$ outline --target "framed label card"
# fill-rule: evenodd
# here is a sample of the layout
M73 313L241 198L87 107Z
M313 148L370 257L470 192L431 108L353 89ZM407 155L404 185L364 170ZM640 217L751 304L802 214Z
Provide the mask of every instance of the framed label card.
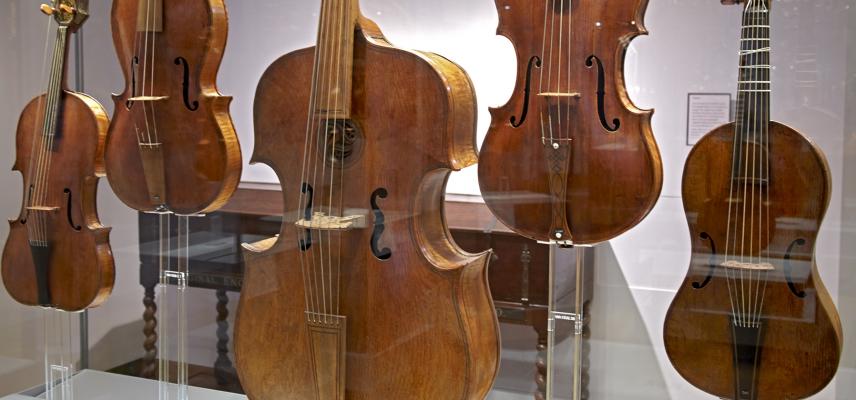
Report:
M687 131L687 146L693 146L703 136L715 128L732 121L732 97L730 93L688 93L688 100Z

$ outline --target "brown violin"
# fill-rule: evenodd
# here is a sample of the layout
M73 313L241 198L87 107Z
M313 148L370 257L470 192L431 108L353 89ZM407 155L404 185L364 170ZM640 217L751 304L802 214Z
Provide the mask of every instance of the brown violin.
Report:
M87 95L69 90L66 78L69 36L88 18L88 0L54 0L51 5L42 4L42 12L52 16L58 25L48 79L47 92L31 101L21 114L16 135L16 160L13 169L22 173L24 184L23 206L19 218L10 221L10 232L2 255L2 278L7 291L18 302L27 305L55 308L66 311L80 311L101 304L111 293L114 282L114 263L109 241L109 229L100 224L96 210L96 190L99 177L104 175L103 154L108 122L107 113L98 102Z
M204 213L216 210L228 200L236 188L241 174L241 157L239 145L229 112L230 97L220 95L216 87L216 78L226 41L228 22L223 0L114 0L112 12L113 39L126 81L124 93L114 96L115 109L107 143L106 162L108 179L116 195L131 208L142 211L169 211L183 215Z
M479 183L485 202L497 218L517 233L536 240L581 244L590 244L609 240L634 226L646 216L658 199L662 183L662 165L650 125L651 112L637 109L627 97L623 76L624 54L631 38L646 32L641 23L648 0L573 1L569 0L496 0L500 21L498 33L508 38L516 48L518 71L514 94L508 103L491 111L492 123L479 155Z
M715 129L697 143L687 159L683 177L683 201L692 239L692 255L689 271L666 315L664 330L665 347L671 363L686 380L703 391L724 399L744 400L803 399L825 388L837 371L842 348L842 333L838 313L818 274L814 256L816 238L830 199L831 180L827 162L819 148L795 130L770 120L770 0L748 0L743 13L736 122Z
M402 50L392 46L375 24L360 15L357 0L323 0L317 45L285 55L267 68L257 88L254 114L256 147L252 161L268 164L279 176L283 190L284 220L279 237L245 246L245 273L236 324L236 357L240 380L250 399L482 399L487 395L498 369L498 327L487 282L488 252L472 255L461 250L451 239L443 215L444 188L450 172L476 163L475 142L476 106L472 84L462 68L435 54Z

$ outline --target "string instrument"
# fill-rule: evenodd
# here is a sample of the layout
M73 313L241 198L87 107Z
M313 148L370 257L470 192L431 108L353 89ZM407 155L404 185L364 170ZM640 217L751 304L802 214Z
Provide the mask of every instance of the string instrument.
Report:
M109 229L100 224L96 210L96 190L99 177L104 175L103 154L108 122L107 113L96 100L84 94L69 90L66 75L69 38L88 18L88 0L54 0L51 5L43 4L40 9L57 23L56 33L46 92L29 102L20 116L16 137L16 159L13 169L22 173L24 185L22 209L18 218L10 221L10 231L2 254L2 278L7 291L18 302L25 305L55 308L66 311L80 311L101 304L111 293L114 282L114 264L109 241Z
M814 255L817 234L830 200L831 180L827 161L818 147L798 132L770 119L770 0L748 0L743 13L736 121L711 131L696 144L687 159L683 177L683 203L692 237L692 255L689 271L667 313L664 328L665 347L671 363L687 381L702 390L720 398L740 400L803 399L823 389L837 372L842 346L841 324L833 303L817 272Z
M241 173L241 157L239 144L229 113L230 97L220 95L216 87L216 78L226 41L228 21L223 0L119 0L112 3L112 26L114 43L126 82L124 92L114 96L115 109L107 143L106 158L107 175L113 190L120 199L131 208L142 211L169 211L182 215L211 212L222 206L236 189Z
M637 109L627 97L623 75L624 55L631 38L646 32L642 23L648 0L575 1L571 0L496 0L500 21L497 33L510 39L515 48L518 61L517 78L514 94L504 106L491 110L492 122L479 156L479 183L485 202L497 218L517 233L536 240L578 244L592 244L608 240L631 228L644 218L657 201L662 184L662 165L650 124L651 112Z
M461 68L436 54L401 50L389 44L377 26L360 14L357 0L322 0L317 45L285 55L269 66L257 88L254 112L256 149L252 161L268 164L280 177L283 192L284 222L278 237L245 246L245 273L236 324L236 358L240 380L250 399L482 399L487 395L498 369L498 326L487 283L489 253L467 254L452 242L443 216L444 187L451 171L476 163L475 142L476 105L471 81Z

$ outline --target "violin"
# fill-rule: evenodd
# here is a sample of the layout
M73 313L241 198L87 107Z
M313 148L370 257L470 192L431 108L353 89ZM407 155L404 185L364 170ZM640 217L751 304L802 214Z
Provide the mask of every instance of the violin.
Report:
M96 209L96 190L99 177L104 175L103 153L108 123L107 113L97 101L87 95L69 90L66 75L69 37L88 19L88 0L53 0L50 5L44 3L40 9L57 23L56 36L48 78L47 92L30 101L21 114L16 133L16 159L13 170L21 172L24 181L23 204L19 217L10 221L10 231L2 255L2 278L8 293L21 304L74 312L97 306L104 302L112 291L115 273L112 253L109 242L110 229L100 224Z
M443 215L443 197L449 173L476 163L475 141L476 107L473 86L461 67L436 54L402 50L389 43L377 26L360 14L357 0L322 0L317 45L287 54L273 63L261 78L254 101L255 151L251 161L268 164L280 177L283 193L283 223L279 236L244 246L245 272L235 329L235 351L240 381L250 399L480 399L487 395L498 369L498 325L488 286L486 268L491 253L469 254L452 242Z
M505 105L491 110L492 122L479 156L479 184L485 202L498 219L517 233L535 240L572 244L593 244L611 239L639 223L656 204L662 185L662 163L650 126L651 112L637 109L627 97L623 75L624 55L631 39L646 32L642 23L648 0L575 1L571 0L495 0L500 20L497 32L510 40L515 47L518 63L515 92Z
M239 144L229 112L230 97L220 95L216 86L216 78L227 37L228 20L223 0L115 0L112 9L112 26L114 43L126 82L124 92L114 96L115 107L106 150L107 176L114 192L129 207L142 211L172 212L181 216L211 212L223 205L236 189L241 173L241 156Z
M792 128L770 120L771 75L770 52L770 0L748 0L743 11L736 121L712 130L695 145L686 162L683 177L683 203L691 235L692 253L689 270L666 314L664 329L665 348L672 365L689 383L718 398L739 400L802 399L819 392L836 375L842 348L842 332L838 313L818 273L814 257L817 234L830 200L831 178L825 156L816 145Z

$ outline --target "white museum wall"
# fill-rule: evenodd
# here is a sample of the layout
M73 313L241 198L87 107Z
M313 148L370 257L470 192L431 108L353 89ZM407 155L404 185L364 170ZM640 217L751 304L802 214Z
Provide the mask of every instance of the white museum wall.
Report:
M596 399L711 399L683 381L670 365L663 350L661 329L667 306L685 274L690 254L689 239L680 199L680 181L683 162L690 148L686 144L686 101L688 92L735 92L740 7L720 5L717 0L651 0L645 23L651 34L632 41L626 66L628 91L638 107L655 109L653 128L662 153L665 170L664 190L658 206L637 228L597 250L595 298L592 311L592 397ZM856 106L856 18L851 0L779 0L773 6L773 118L793 126L815 140L826 153L833 173L834 195L816 249L822 278L840 304L847 342L839 379L815 399L848 399L856 392L856 339L856 274L850 266L856 258L856 246L849 245L856 237L856 185L851 175L856 172L856 133L844 126L856 126L856 113L844 114ZM496 36L497 14L492 0L361 0L363 13L376 21L395 45L440 53L463 66L471 74L479 99L478 142L483 139L490 122L487 107L502 105L512 93L515 78L514 49L506 39ZM313 44L320 1L229 0L230 35L219 79L220 91L234 97L231 110L247 162L253 150L252 103L256 85L265 68L281 54ZM105 305L90 312L91 366L104 370L142 356L142 288L139 284L137 216L117 201L105 179L99 189L99 206L103 223L114 228L111 240L117 264L117 281L113 296ZM38 83L45 33L45 17L37 12L38 0L4 0L0 4L0 91L5 97L0 113L1 148L0 167L14 161L14 133L18 115L27 101L43 89ZM0 313L6 317L0 330L0 395L22 389L41 381L41 312L16 304L0 289ZM111 92L119 91L124 83L114 55L109 22L110 0L91 0L92 17L85 27L86 90L112 111ZM191 361L211 366L215 356L215 299L212 291L191 291ZM0 185L8 189L0 199L0 210L11 219L20 207L21 182L18 174L0 171ZM454 175L449 185L449 193L478 194L475 167ZM246 166L244 181L273 182L276 176L266 166ZM8 227L0 225L0 239L5 240ZM237 298L231 295L232 316Z

